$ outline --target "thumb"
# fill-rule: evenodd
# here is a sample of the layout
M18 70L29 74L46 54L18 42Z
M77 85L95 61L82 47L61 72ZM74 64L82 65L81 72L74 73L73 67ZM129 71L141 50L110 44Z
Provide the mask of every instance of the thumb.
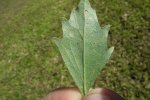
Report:
M91 90L89 94L85 97L85 100L124 100L122 97L113 91L108 89L102 88L99 88Z

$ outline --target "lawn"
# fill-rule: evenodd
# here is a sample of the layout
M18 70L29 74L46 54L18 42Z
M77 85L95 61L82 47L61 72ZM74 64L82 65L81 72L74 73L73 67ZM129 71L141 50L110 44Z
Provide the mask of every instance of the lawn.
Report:
M52 37L62 37L61 21L64 17L68 19L70 14L73 7L77 6L79 0L0 0L0 100L39 100L51 90L58 87L67 86L75 86L75 85L67 69L64 64L57 47L52 41ZM111 58L105 68L101 72L96 81L94 87L106 87L115 91L125 98L127 100L150 100L150 32L150 0L90 0L93 8L96 9L99 21L102 26L108 24L112 25L109 35L109 46L115 46L115 50Z

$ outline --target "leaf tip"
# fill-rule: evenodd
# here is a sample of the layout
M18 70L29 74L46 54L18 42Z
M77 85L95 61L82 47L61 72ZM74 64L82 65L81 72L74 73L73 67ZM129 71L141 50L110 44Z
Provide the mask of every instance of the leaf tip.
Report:
M54 37L52 38L52 42L54 42L55 44L59 44L57 43L61 40L59 38Z
M109 59L114 50L114 47L112 47L108 49L108 59Z
M114 50L114 46L110 47L112 48L109 48L108 52L110 53L108 54L112 54Z

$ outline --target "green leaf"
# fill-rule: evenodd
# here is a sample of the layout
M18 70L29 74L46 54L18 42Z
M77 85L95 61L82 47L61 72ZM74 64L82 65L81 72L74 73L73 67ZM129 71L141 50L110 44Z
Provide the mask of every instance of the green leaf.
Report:
M86 95L91 87L93 86L96 79L100 71L105 65L110 56L113 51L113 47L109 49L107 47L107 38L110 25L108 25L104 27L102 27L99 25L95 10L91 8L91 6L88 0L81 0L80 3L77 8L73 9L71 14L70 19L62 22L63 34L63 38L61 39L55 38L54 40L58 47L65 63L76 84L84 95Z

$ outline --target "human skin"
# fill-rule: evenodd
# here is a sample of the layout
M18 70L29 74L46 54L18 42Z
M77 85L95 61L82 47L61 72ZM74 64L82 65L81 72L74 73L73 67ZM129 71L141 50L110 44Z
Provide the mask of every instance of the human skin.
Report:
M42 99L44 100L82 100L82 96L78 89L76 88L70 87L72 88L60 88L53 91L48 94L47 96Z
M90 90L89 94L85 97L85 100L124 100L122 97L113 91L105 88L98 88Z
M104 88L98 88L90 90L88 95L84 97L82 97L82 96L78 89L76 88L60 88L58 89L57 89L51 92L45 97L44 98L43 100L124 100L123 98L116 93L108 89Z

